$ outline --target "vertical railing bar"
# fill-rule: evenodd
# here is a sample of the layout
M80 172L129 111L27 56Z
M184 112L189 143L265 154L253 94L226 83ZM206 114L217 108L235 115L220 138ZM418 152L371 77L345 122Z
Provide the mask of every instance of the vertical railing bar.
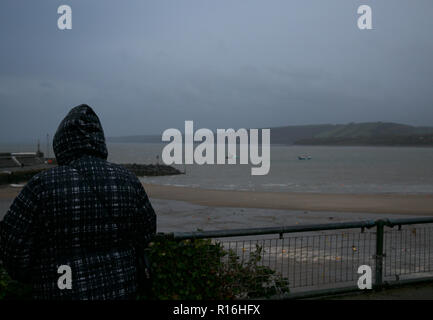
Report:
M385 266L386 268L385 273L388 277L389 276L391 275L392 265L392 253L393 244L392 239L393 231L389 229L385 236L386 245L385 250L386 254L385 259Z
M294 264L293 268L294 276L294 284L296 288L296 282L297 278L296 271L296 264L297 248L297 237L294 237Z
M412 273L413 272L412 268L413 264L412 257L413 259L412 241L413 243L412 239L413 239L411 235L412 235L412 231L408 233L409 249L410 254L409 255L410 262L409 265L409 270L408 274Z
M326 283L326 252L326 244L327 236L325 235L323 235L324 240L323 242L324 246L323 251L323 271L322 273L323 275L322 280L323 278L323 283Z
M303 276L305 280L305 286L308 286L309 280L309 274L308 269L309 265L308 264L310 252L309 251L309 244L310 240L309 236L307 236L305 237L306 245L304 246L305 252L305 259L303 259Z
M419 242L418 244L420 252L419 253L419 272L423 272L425 269L425 231L422 227L420 230L421 230Z
M277 270L278 260L278 252L277 254L278 248L278 241L280 240L276 239L275 242L276 242L275 251L275 270Z
M389 251L387 245L388 245L387 232L388 231L384 230L384 251L387 252ZM383 276L385 277L387 273L386 268L387 270L387 261L386 256L384 256L383 261Z
M409 247L410 253L409 257L410 261L409 266L409 273L412 273L412 264L413 266L412 257L413 253L412 246L412 237L410 232L409 235Z
M320 243L321 243L320 239L321 235L320 234L315 236L315 256L317 259L316 263L314 264L317 266L316 269L313 264L313 268L312 273L313 275L313 281L317 280L317 284L320 284L320 272L321 268L320 261ZM316 270L317 271L315 274L315 268ZM317 245L316 243L317 241Z
M329 283L330 279L330 273L331 275L330 269L331 271L330 265L332 258L332 235L329 235L328 241L329 245L329 253L328 266L327 268L328 274L327 280Z
M268 267L272 266L271 265L271 253L272 243L272 239L268 239L269 248L268 251Z
M257 246L254 246L253 248L253 241L254 240L250 239L249 244L249 252L248 250L249 255L248 256L248 260L252 259L251 258L251 254L254 249L254 253L256 256L257 252ZM256 288L257 286L257 282L261 279L257 279L257 277L254 278L255 286ZM255 240L256 245L257 244L257 240Z
M307 281L306 285L308 286L312 284L309 283L312 283L312 279L310 271L308 268L312 268L313 256L313 244L310 245L310 238L312 242L314 240L313 236L307 236L308 241L307 242L307 248L308 256L306 264L307 264L306 269L306 275Z
M369 233L367 234L364 234L363 241L363 255L362 260L363 258L363 264L367 264L366 256L367 250L366 242L367 236L368 235L368 239L369 237L370 238L370 235ZM370 239L369 240L368 243L369 244L368 249L369 252L370 244ZM364 231L367 232L369 231Z
M325 269L326 273L325 274L325 278L324 276L325 282L323 283L327 283L328 275L329 271L328 270L328 264L330 263L327 261L331 259L326 259L328 251L327 253L328 243L327 243L329 236L328 234L325 238L325 242L324 255L324 265L326 266Z
M345 259L345 257L343 261L343 258L343 254L341 257L341 258L342 278L341 280L346 281L347 277L347 273L348 259ZM345 251L345 255L348 256L348 250L347 252L348 243L348 239L349 235L347 233L346 239L343 238L344 242L346 242L346 248L343 247L342 249L342 255ZM344 263L342 262L345 261L346 261L346 268L344 268ZM346 272L345 278L344 276L345 270ZM346 233L345 234L346 236Z
M420 233L418 237L417 235L416 243L415 245L417 249L418 263L417 271L418 273L421 272L422 269L421 264L421 255L422 257L421 250L422 250L420 246L421 239L421 235ZM422 232L422 230L419 231Z
M299 272L300 286L304 285L303 284L302 278L303 262L303 244L304 238L302 235L300 239L301 240L300 251L299 268Z
M348 271L351 270L352 270L355 262L355 258L354 254L355 252L353 249L355 241L355 235L351 233L350 232L350 237L349 235L350 240L348 244L349 248L348 250L349 254L348 255L348 262L346 270L346 281L349 281L349 278L351 274L352 273Z
M315 237L313 234L311 237L311 249L310 247L311 253L311 265L310 263L311 271L311 284L309 285L313 286L314 284L314 271L313 273L314 267L314 247Z
M406 230L403 230L401 235L400 238L400 250L399 265L400 263L399 270L400 270L399 273L400 275L403 274L402 261L403 260L402 258L403 254L404 242L406 238Z
M342 258L343 252L342 252L344 245L344 240L343 233L340 235L335 235L336 239L335 244L335 257L336 257L334 262L336 267L334 268L335 270L334 280L335 282L339 282L340 279L341 281L342 275ZM337 239L340 236L341 238L341 242L339 246L338 243ZM340 274L338 274L338 268L340 265ZM341 250L339 253L338 250Z
M421 261L421 255L419 251L420 249L419 243L420 241L420 235L419 237L418 232L416 232L415 235L415 249L416 255L418 258L418 264L416 269L417 271L417 273L419 273L421 269L420 267Z
M412 232L408 233L409 249L410 254L409 255L410 262L409 265L409 274L412 273L412 264L413 266L412 257L413 252L412 247L412 240L411 233Z
M295 265L295 278L297 285L295 286L299 287L301 284L300 285L299 272L299 255L300 251L299 246L299 241L300 241L299 237L296 237L295 240L295 257L294 261Z
M345 267L346 272L345 277L345 281L348 281L348 277L349 275L348 271L349 267L353 262L353 259L350 258L349 251L350 253L349 249L351 237L350 231L348 234L346 245L347 246L346 251L347 256L346 263L346 269Z
M286 239L282 238L281 241L281 261L280 268L281 272L280 270L282 276L284 276L283 272L284 268L284 240Z
M317 284L320 284L321 279L320 274L322 268L321 267L321 258L320 260L321 254L321 248L320 244L322 243L320 240L321 236L320 234L316 236L317 242L317 248L316 252L317 262L317 269L316 267L317 273ZM314 269L312 272L314 273Z
M329 255L327 271L328 271L327 284L329 280L330 282L330 269L331 271L330 265L332 258L332 235L329 235L328 239L329 245Z
M315 246L316 240L316 236L314 235L311 236L312 241L311 252L312 252L311 265L311 273L310 271L311 279L311 284L309 285L313 286L315 283L315 276L314 272L315 266L315 262L316 250Z
M299 239L300 244L299 249L299 257L298 268L298 272L299 286L301 287L303 286L302 275L302 257L304 250L303 246L304 244L304 237L302 236L300 236Z
M424 230L424 244L423 249L424 247L423 254L423 271L425 272L427 269L426 265L427 251L427 232L428 228L427 228L425 229Z
M361 248L360 246L362 233L358 233L357 250L356 252L357 256L357 264L358 266L362 264L361 262L360 264L360 256L359 251ZM355 271L356 270L352 269L352 276L351 280L355 279L354 278Z
M378 220L376 223L376 250L375 254L376 260L376 268L375 272L376 276L375 279L375 283L376 287L380 288L382 285L383 269L382 271L383 265L383 246L384 226L385 222L382 220Z
M429 234L428 239L429 239L428 244L429 242L428 258L429 267L428 268L430 272L432 270L431 265L432 261L431 260L431 250L432 252L431 248L433 247L430 246L431 242L431 236L433 229L433 228L430 228L430 232L427 234Z
M335 270L334 281L338 283L341 278L342 271L341 266L341 258L342 258L339 254L343 255L341 254L343 253L338 251L339 249L342 250L343 246L344 236L343 238L342 234L335 234L336 241L335 242L335 260L333 261L336 267L335 266ZM341 240L339 245L338 241L338 236ZM340 269L338 273L338 268L340 265Z
M428 228L425 228L424 231L424 242L423 259L423 269L425 272L427 268L426 265L426 259L427 243L427 232L426 232Z
M390 260L389 264L390 264L389 276L393 276L395 274L395 270L396 250L396 231L394 230L392 230L391 240L391 245L393 249L393 251L391 257L390 255ZM392 255L393 255L394 255L394 259L392 259ZM394 263L394 268L393 266Z
M292 248L292 238L294 237L289 237L289 241L288 248L289 246L288 253L288 266L287 264L288 270L288 274L291 275L291 278L289 277L291 283L292 283L292 279L294 279L293 273L292 270L294 269L289 267L292 265L293 265L292 251L291 246ZM294 286L294 281L293 284Z
M334 251L336 259L333 261L330 259L331 264L329 265L331 266L333 262L337 267L338 265L337 254L338 254L337 250L338 242L337 240L338 236L339 235L335 234L336 242L335 240L335 247L333 251ZM331 243L331 249L334 244L334 243ZM331 278L331 272L330 274L330 280ZM335 282L337 279L336 277ZM341 269L340 272L341 274Z
M396 247L394 249L394 270L395 276L397 273L397 246L398 248L397 235L398 231L393 231L393 243L394 243Z
M403 239L404 231L401 230L396 234L396 238L398 234L398 239L399 247L398 256L399 256L397 260L398 262L398 275L402 274L401 273L402 268L401 265L401 259L403 244Z

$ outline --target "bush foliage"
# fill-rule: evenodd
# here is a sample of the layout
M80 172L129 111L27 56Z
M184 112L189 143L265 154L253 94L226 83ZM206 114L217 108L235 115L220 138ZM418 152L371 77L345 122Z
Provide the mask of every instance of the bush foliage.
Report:
M250 252L248 260L242 261L233 250L225 250L220 243L213 243L209 240L193 240L175 241L163 239L152 243L148 251L148 255L152 264L152 280L150 293L140 296L144 299L172 299L199 300L253 298L268 297L289 292L288 281L271 269L260 265L262 250L261 246L256 246L255 251Z
M31 290L29 286L20 283L16 281L11 279L5 270L0 266L0 300L24 300L31 299Z

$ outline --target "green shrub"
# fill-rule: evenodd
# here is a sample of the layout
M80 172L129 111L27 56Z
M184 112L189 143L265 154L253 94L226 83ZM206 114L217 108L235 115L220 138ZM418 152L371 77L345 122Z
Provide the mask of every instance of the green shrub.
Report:
M7 289L11 280L4 269L0 267L0 300L5 298Z
M202 300L223 299L250 298L267 297L288 292L288 281L274 271L267 267L259 265L262 250L261 246L256 246L256 250L250 253L248 260L242 261L233 250L226 251L220 243L213 243L209 240L193 240L176 241L165 239L161 239L152 243L148 250L148 255L152 264L152 283L150 293L141 295L141 299L169 299Z
M5 270L0 265L0 300L18 300L31 299L31 288L28 286L11 279Z

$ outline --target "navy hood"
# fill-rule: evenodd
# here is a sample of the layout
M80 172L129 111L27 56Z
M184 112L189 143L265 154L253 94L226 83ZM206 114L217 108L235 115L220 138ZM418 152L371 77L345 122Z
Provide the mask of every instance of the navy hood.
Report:
M64 165L85 155L94 156L106 160L108 155L102 126L98 117L91 107L85 104L83 104L73 108L61 122L57 130L53 140L53 148L57 161L59 165Z

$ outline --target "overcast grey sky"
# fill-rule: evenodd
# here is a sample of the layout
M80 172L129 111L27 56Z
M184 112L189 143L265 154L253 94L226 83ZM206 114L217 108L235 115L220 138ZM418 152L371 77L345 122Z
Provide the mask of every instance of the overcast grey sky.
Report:
M100 116L107 136L159 133L168 128L183 128L184 120L194 120L196 127L218 128L263 127L300 124L388 121L419 125L433 125L433 0L427 0L130 0L126 1L92 0L33 1L2 0L0 4L0 142L36 139L54 133L60 121L71 107L83 103L91 105ZM72 7L73 30L61 31L57 29L57 7L65 3ZM358 30L357 25L357 7L363 4L371 5L373 12L373 30Z

